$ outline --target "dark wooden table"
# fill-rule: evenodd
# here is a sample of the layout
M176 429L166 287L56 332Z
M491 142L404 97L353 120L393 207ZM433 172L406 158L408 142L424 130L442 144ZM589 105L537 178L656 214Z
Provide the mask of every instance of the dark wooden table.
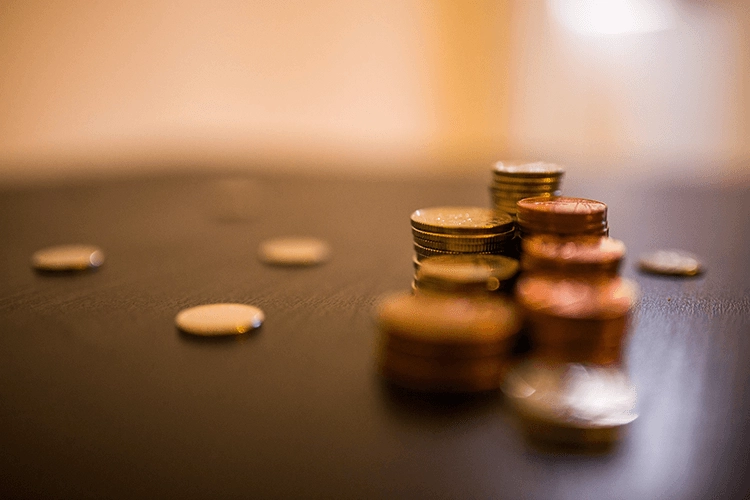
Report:
M373 354L377 337L372 311L380 293L409 288L412 272L409 215L416 208L439 205L489 205L488 176L482 178L396 181L260 176L253 181L219 182L208 176L167 177L0 190L0 497L5 498L266 498L605 498L670 499L741 498L750 492L750 197L747 186L646 181L591 181L569 172L565 192L608 202L611 234L628 244L629 256L622 274L635 279L643 289L627 351L627 368L638 390L638 417L625 441L611 454L600 456L546 454L526 447L499 395L433 400L389 389L375 375ZM268 320L256 333L225 341L199 341L176 332L172 319L182 307L217 301L246 302L263 308ZM285 235L315 235L331 242L334 258L323 266L304 269L268 268L257 261L256 248L261 239ZM39 275L28 267L32 252L49 244L93 243L104 248L108 260L98 272L60 276ZM633 265L639 252L658 247L681 247L703 257L708 272L692 280L640 275Z

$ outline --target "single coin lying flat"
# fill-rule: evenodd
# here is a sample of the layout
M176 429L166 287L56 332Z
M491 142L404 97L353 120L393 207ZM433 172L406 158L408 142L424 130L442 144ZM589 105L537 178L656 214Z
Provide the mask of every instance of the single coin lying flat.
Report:
M677 276L694 276L702 272L703 268L697 257L693 254L680 250L669 249L671 250L659 250L641 255L639 261L639 266L642 271L654 274L670 275Z
M175 317L175 323L178 329L189 334L205 336L239 335L260 327L265 318L263 311L256 307L244 304L230 303L218 303L197 306L181 310Z
M330 246L324 241L316 238L308 237L288 237L263 241L259 247L259 257L263 262L273 265L300 266L309 266L319 264L328 260L330 253Z
M80 271L98 268L104 261L104 254L98 247L89 245L59 245L45 248L37 251L32 255L31 262L32 267L41 271Z

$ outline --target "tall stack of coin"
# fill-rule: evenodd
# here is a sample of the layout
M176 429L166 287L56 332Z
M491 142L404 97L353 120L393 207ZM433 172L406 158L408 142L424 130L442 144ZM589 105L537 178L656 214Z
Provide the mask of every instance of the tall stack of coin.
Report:
M420 209L412 213L411 222L415 253L415 267L418 268L422 260L431 257L447 255L503 255L515 257L517 253L517 245L515 239L515 223L509 215L480 207L456 207L448 206Z
M522 239L534 234L551 234L569 238L587 235L600 236L606 236L610 233L607 221L607 205L599 201L581 198L563 197L534 197L520 200L517 204L517 219L519 230L519 234Z
M510 363L510 355L515 333L519 330L520 323L515 307L510 301L497 296L477 295L468 300L466 296L441 293L399 293L384 299L377 310L381 336L378 357L378 369L382 376L393 384L418 391L435 392L471 393L498 389Z
M556 236L547 230L522 239L522 276L517 283L516 298L526 315L532 346L530 360L516 367L503 388L516 408L528 437L535 441L543 441L580 447L599 446L616 442L627 424L635 418L631 411L634 404L634 394L621 367L625 340L637 291L635 284L616 275L626 250L623 242L606 237L588 235L572 237L570 231L559 231ZM586 218L570 218L566 221L571 226ZM590 211L596 214L606 213L595 201L596 210ZM602 383L591 385L586 380L597 380ZM574 209L562 213L577 213Z
M561 195L561 185L565 170L554 164L541 162L512 164L508 163L497 162L493 169L493 179L490 189L493 205L496 209L515 216L517 211L517 202L524 198L535 197L552 197Z

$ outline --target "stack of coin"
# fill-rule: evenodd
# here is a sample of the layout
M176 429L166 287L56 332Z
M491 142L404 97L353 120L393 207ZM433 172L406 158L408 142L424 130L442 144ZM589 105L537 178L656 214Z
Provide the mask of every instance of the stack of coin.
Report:
M477 254L514 255L517 247L515 240L515 227L513 219L508 215L485 208L475 207L437 207L416 210L411 216L411 223L416 259L419 263L425 258L443 255Z
M633 411L636 400L635 390L623 373L618 368L585 364L557 364L540 361L530 361L514 368L507 376L503 385L503 393L521 418L522 427L526 435L532 442L544 446L605 451L622 437L627 425L638 417Z
M381 335L378 357L378 368L382 376L393 384L413 390L430 392L469 393L498 389L509 365L513 338L520 324L516 310L511 302L499 297L479 296L468 299L464 296L454 296L447 294L419 294L399 293L382 300L378 310L378 318Z
M586 235L601 236L607 236L609 232L607 220L607 205L603 202L581 198L561 197L534 197L517 201L517 219L520 235L522 239L534 234L551 234L569 238Z
M509 257L497 255L483 255L470 254L466 255L446 255L427 258L419 264L413 286L415 293L442 293L472 295L490 292L498 292L508 294L512 293L515 285L515 279L519 270L519 262L515 259Z
M515 217L517 210L517 202L522 199L532 197L552 197L561 195L561 184L564 173L562 168L554 164L541 162L513 164L497 162L493 170L493 181L489 188L494 207Z
M598 275L609 276L616 276L625 253L625 246L622 241L607 237L591 236L583 236L572 239L546 234L540 234L524 239L522 243L521 264L525 273L560 273L577 277Z
M547 274L522 276L517 285L517 300L526 312L530 325L530 332L534 350L532 356L536 359L561 362L584 362L604 365L617 364L621 361L624 339L627 332L630 311L635 301L637 289L635 284L619 277L607 277L588 279L576 279L563 275Z

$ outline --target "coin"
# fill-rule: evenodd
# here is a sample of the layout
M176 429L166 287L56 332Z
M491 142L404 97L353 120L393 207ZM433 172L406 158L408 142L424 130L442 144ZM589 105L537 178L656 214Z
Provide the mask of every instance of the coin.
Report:
M385 348L381 351L379 363L380 372L385 378L398 385L417 390L440 392L475 392L498 389L508 364L502 357L492 356L476 358L458 359L434 358L410 355Z
M416 296L408 292L389 295L380 302L377 313L380 329L389 336L403 338L417 342L450 345L463 345L490 344L500 342L517 332L520 327L520 319L514 306L509 302L499 297L469 300L459 297Z
M40 271L79 271L97 268L103 264L104 260L104 254L98 247L89 245L61 245L45 248L37 251L32 255L31 262L32 267Z
M573 429L586 430L620 430L638 418L635 412L636 392L624 373L618 367L603 367L589 364L567 363L563 364L532 361L515 367L506 375L502 388L506 396L520 417L528 422L546 424L536 429L532 426L526 429L532 432L539 431L552 434L543 437L564 441L573 440L586 445L590 436L595 441L618 438L618 432L597 434L568 432Z
M486 292L509 288L511 282L518 272L519 264L517 260L512 258L498 255L478 255L467 254L454 256L438 256L425 259L416 273L415 287L419 290L438 291L455 293L466 292Z
M606 204L599 201L581 198L561 197L534 197L521 200L517 203L519 216L530 222L576 225L601 223L606 220L607 208Z
M505 233L511 230L514 224L513 219L506 214L485 208L475 207L436 207L432 208L420 209L412 213L411 218L412 227L419 230L435 233L456 234L492 234Z
M499 161L495 163L493 171L497 173L520 176L537 177L551 177L562 176L564 173L564 169L558 165L544 162L529 162L521 163L503 162Z
M525 271L546 272L561 272L573 275L577 274L602 273L614 276L618 271L621 262L625 254L625 246L622 241L611 238L595 236L580 236L572 239L551 235L539 234L522 240L522 259L521 263Z
M639 259L639 266L642 271L654 274L670 275L677 276L694 276L701 273L703 269L702 265L697 256L691 253L680 250L669 249L671 250L659 250L641 255Z
M217 303L197 306L181 310L175 317L175 323L177 328L184 332L196 335L207 336L239 335L261 326L265 318L263 311L256 307L244 304L230 303Z
M307 266L319 264L324 262L329 258L330 252L330 246L324 241L316 238L306 237L287 237L263 241L259 247L258 253L261 260L267 264L293 266Z
M533 275L520 278L517 285L516 294L520 305L532 314L541 313L558 317L584 319L600 319L620 317L626 315L634 304L637 297L637 286L634 282L618 277L593 280L572 279L564 275Z

